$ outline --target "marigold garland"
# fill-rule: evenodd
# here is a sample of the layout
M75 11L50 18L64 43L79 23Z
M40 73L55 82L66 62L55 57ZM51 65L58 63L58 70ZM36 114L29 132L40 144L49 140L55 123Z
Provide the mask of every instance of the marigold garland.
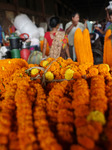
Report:
M64 98L60 99L58 109L57 120L58 124L57 122L57 127L58 135L59 139L65 143L65 142L70 143L72 144L74 140L73 141L72 132L74 132L73 128L74 116L73 112L70 110L72 110L71 99L70 99L66 97L62 97Z
M67 87L68 81L64 81L62 82L55 85L57 86L53 86L55 87L49 92L49 97L47 99L47 112L49 116L51 121L55 122L57 119L57 115L58 107L57 107L59 103L59 99L63 97L64 96L65 88Z
M112 149L112 140L111 136L112 132L112 113L111 109L112 105L112 69L106 64L94 65L94 66L88 63L79 65L77 62L74 62L70 59L65 60L61 57L55 60L51 58L48 58L43 70L37 69L32 70L28 73L26 70L32 67L43 67L44 62L43 60L39 66L34 64L28 65L24 60L20 59L10 60L11 59L0 61L1 69L3 73L0 77L0 145L0 150L25 150L29 149L36 150L40 149L44 150L55 149L63 150L68 149L75 150L73 149L86 150L101 150L105 149L110 150ZM37 75L43 76L45 68L49 72L54 76L53 78L58 80L59 79L65 79L65 75L68 69L68 73L71 75L66 79L70 81L56 82L47 83L46 87L42 88L41 83L41 79L30 80ZM105 111L107 113L105 116Z
M86 118L89 113L90 109L89 111L89 92L88 85L86 81L87 80L82 79L78 79L73 86L73 92L74 90L73 99L72 105L74 109L74 113L76 118L74 124L75 122L76 130L77 138L78 144L79 144L86 149L93 149L95 145L93 140L92 138L97 138L97 134L95 134L94 133L95 137L93 137L93 133L95 132L95 128L92 128L91 125L88 125Z
M19 82L17 86L18 86L17 91L15 96L15 100L17 108L17 114L18 130L18 134L20 146L21 150L25 150L29 149L34 150L38 150L38 145L36 141L37 141L35 134L35 130L34 130L32 114L33 113L32 110L32 103L29 99L27 93L27 91L29 87L30 86L28 81L26 80L21 80L21 82Z
M17 88L15 84L10 85L7 89L7 91L6 91L4 100L2 102L2 106L0 114L0 150L9 149L7 148L8 146L9 135L11 131L11 127L13 118L13 112L15 109L15 104L14 100L16 89Z
M108 142L106 149L111 150L112 148L112 135L111 137L112 131L112 108L111 110L112 106L112 80L108 82L107 86L107 90L105 91L107 91L106 95L107 93L109 108L109 114L107 122L105 129L105 134L107 138L106 137L106 142Z
M99 76L92 77L91 81L90 96L91 94L90 103L90 111L91 111L87 118L88 122L88 125L90 122L91 126L96 130L93 133L94 137L93 135L94 144L95 146L95 142L99 140L99 136L102 132L103 128L103 126L105 123L105 116L104 116L107 109L107 98L105 94L105 83L104 76L98 75ZM97 125L101 128L95 128L95 123L97 123ZM95 138L95 134L96 132L96 136Z
M49 127L49 124L46 118L47 117L46 114L46 110L45 112L46 106L46 96L42 87L40 86L42 85L36 84L35 83L35 87L37 91L37 97L35 102L34 115L34 124L38 134L37 137L38 135L38 139L40 143L40 147L44 150L48 150L52 149L57 150L57 149L62 150L62 148L58 143Z

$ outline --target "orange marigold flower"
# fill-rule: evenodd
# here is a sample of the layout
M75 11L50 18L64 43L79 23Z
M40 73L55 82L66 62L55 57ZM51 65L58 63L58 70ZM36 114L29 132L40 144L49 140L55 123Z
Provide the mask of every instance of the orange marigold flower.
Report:
M109 65L105 64L100 64L98 67L99 74L100 73L104 73L104 74L109 72L110 70L110 69Z
M81 78L81 74L78 72L74 72L73 77L75 79Z
M90 138L86 136L78 136L78 143L84 147L88 149L92 149L96 146L95 145L94 141Z
M87 150L85 148L79 145L72 145L70 149L71 150Z
M89 77L97 76L98 74L98 69L93 67L91 67L90 69L89 67L88 74Z

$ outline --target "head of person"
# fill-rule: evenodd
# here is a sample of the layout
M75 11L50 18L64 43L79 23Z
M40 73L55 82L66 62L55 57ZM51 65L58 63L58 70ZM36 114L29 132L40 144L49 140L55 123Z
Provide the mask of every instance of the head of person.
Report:
M110 12L109 15L109 21L112 22L112 12Z
M85 21L89 20L88 17L84 17L83 21L84 20Z
M60 23L59 17L52 17L50 20L50 27L53 28L57 28L58 30Z
M72 17L72 22L77 25L80 19L80 16L78 12L73 12Z

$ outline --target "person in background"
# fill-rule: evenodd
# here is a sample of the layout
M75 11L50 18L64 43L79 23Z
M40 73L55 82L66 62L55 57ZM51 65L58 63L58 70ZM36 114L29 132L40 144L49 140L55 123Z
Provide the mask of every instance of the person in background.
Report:
M98 30L96 29L100 29L103 30L102 26L97 20L96 23L94 25L94 32L98 34L100 35L98 36L102 36L102 33Z
M89 33L92 33L92 25L88 19L87 17L84 18L84 22L85 28L87 28L89 31Z
M102 30L105 30L106 24L106 22L107 24L106 19L103 19L101 22Z
M97 21L94 26L94 33L97 33L99 36L101 43L104 44L104 36L99 30L99 29L103 31L104 30L102 24L101 26L100 22Z
M76 61L76 56L74 46L74 37L75 31L79 28L83 31L85 28L84 23L83 25L80 21L79 23L80 17L80 16L78 12L74 12L72 15L72 19L71 17L72 20L68 23L66 24L65 28L65 32L68 34L69 46L70 55L73 60Z
M96 23L95 22L94 27L97 27L102 28L102 26L97 20Z
M69 59L70 57L68 45L68 40L67 36L66 36L64 31L58 31L59 29L60 22L58 17L52 17L50 20L50 27L52 28L50 32L46 32L44 38L43 52L43 56L42 60L46 59L45 58L45 54L47 45L47 41L48 43L50 48L49 57L55 58L55 59L59 57L64 57L62 58L66 59L66 54Z
M112 12L108 12L107 8L106 10L107 14L107 23L105 29L105 31L109 29L111 29L112 31Z
M110 14L107 8L105 8L106 14L107 15L106 18L107 22L105 27L105 31L111 24L111 11Z
M112 12L108 12L107 14L107 18L108 22L107 23L104 31L99 28L100 27L95 27L95 29L99 31L101 34L105 35L106 31L109 29L111 29L112 32ZM112 36L110 37L111 39L112 37Z
M2 28L0 24L0 47L1 49L2 41Z
M103 45L101 43L99 35L96 33L91 33L90 36L92 49L94 60L94 64L96 65L102 63L103 63Z
M94 51L94 49L98 49L99 51L103 52L103 47L101 43L99 35L96 33L91 33L90 36L92 48Z

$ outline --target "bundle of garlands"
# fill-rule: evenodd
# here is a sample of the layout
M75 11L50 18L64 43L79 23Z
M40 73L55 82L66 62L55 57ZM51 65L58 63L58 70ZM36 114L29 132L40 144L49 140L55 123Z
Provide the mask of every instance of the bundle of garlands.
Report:
M112 108L112 82L111 69L108 64L93 65L88 63L86 64L81 64L74 62L70 59L65 60L62 58L55 59L51 58L46 59L48 60L41 61L40 65L29 64L25 61L21 59L14 59L0 60L0 150L106 150L112 150ZM45 82L44 87L43 85L43 81Z

